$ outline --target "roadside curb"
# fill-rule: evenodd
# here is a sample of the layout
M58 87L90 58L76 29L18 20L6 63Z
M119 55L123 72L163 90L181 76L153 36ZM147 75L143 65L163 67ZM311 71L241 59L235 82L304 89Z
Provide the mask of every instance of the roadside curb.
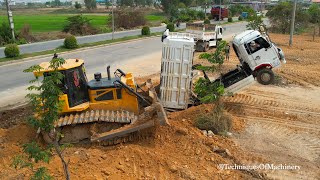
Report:
M102 47L115 45L125 43L138 41L142 40L149 39L157 37L159 37L162 35L152 35L154 36L143 37L135 39L127 40L116 42L104 44L98 45L97 46L85 47L73 50L63 52L59 53L59 55L63 55L63 54L79 52L85 50L94 49ZM12 64L25 62L37 59L39 58L52 57L52 54L44 54L46 55L41 55L32 57L22 58L24 59L13 60L2 62L0 62L0 66L3 66ZM52 50L54 50L53 48Z

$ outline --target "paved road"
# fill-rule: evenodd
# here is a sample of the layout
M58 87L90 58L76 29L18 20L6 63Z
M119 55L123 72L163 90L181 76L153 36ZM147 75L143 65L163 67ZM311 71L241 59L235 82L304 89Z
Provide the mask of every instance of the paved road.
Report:
M21 54L31 53L35 52L39 52L43 51L50 50L57 48L63 45L63 43L64 39L59 39L57 40L56 40L41 42L29 44L19 45ZM81 44L96 42L108 40L112 40L112 33L105 33L103 34L91 35L87 36L83 36L77 37L78 43ZM115 32L114 37L116 39L122 38L128 36L132 36L141 35L141 30L139 29L135 29L137 30L133 30L125 31ZM162 26L158 27L154 27L150 28L151 32L152 33L165 31L166 27L167 26ZM4 47L0 48L0 58L5 57L4 52ZM185 28L185 23L184 23L182 24L181 24L180 28Z
M111 65L112 69L119 68L135 73L136 76L155 73L160 71L161 49L161 44L160 37L153 37L146 39L112 45L83 50L76 52L66 53L61 56L64 58L81 58L85 59L85 63L89 79L92 79L92 74L96 72L103 72L104 77L106 75L105 71L106 65ZM0 80L1 84L0 89L0 107L10 104L14 104L23 100L25 95L28 92L24 89L28 86L28 80L32 79L34 75L21 72L28 67L35 64L39 64L40 62L49 61L52 57L45 57L43 58L0 66ZM224 33L224 38L231 39L233 34L245 30L245 22L242 23L238 23L226 25L226 30Z

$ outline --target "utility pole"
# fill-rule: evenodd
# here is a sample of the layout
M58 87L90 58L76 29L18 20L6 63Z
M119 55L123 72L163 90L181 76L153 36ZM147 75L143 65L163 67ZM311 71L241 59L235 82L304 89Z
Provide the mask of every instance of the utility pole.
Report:
M6 6L7 10L8 18L9 25L12 33L12 38L14 42L15 40L14 25L13 20L12 11L10 9L9 2L10 1L6 0Z
M114 29L115 31L114 24L114 0L112 0L112 40L114 40Z
M292 46L292 42L294 29L295 19L296 8L297 0L294 0L294 4L292 12L292 16L291 23L290 33L289 46Z
M222 9L221 4L221 0L218 2L220 2L219 11L219 23L220 25L221 15L221 7Z

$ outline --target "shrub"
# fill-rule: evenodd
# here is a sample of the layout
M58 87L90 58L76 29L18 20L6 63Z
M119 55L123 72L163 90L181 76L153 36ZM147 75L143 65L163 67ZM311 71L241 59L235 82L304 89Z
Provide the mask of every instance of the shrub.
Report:
M0 45L4 45L9 43L13 43L11 30L8 24L8 23L3 22L1 26L0 27Z
M209 19L205 19L204 22L204 24L210 24L210 20Z
M18 35L18 38L21 43L22 40L22 42L24 41L29 42L36 41L36 38L32 35L31 30L31 29L30 25L26 24L24 24L24 25L20 31Z
M96 29L91 25L90 20L90 19L81 15L75 15L77 16L68 17L67 20L68 21L64 27L63 32L70 33L74 35L82 35L95 34L97 33L97 29Z
M75 36L71 36L73 35L66 37L64 41L64 47L68 49L74 49L78 47L78 44L76 39Z
M146 25L146 20L143 12L139 11L133 11L128 9L124 9L122 10L118 10L114 12L114 17L115 27L117 28L121 28L128 29L133 28L138 26L142 26Z
M186 14L182 14L180 15L179 15L178 19L183 22L188 22L192 19Z
M20 54L19 47L15 44L8 44L5 48L4 52L6 57L9 58L18 57Z
M233 22L233 21L232 17L228 17L228 22Z
M223 134L227 133L225 132L229 132L232 126L232 121L231 117L223 112L223 107L222 105L218 103L219 105L216 106L213 110L206 113L202 113L196 120L194 123L194 125L198 128L202 130L210 130L216 134L224 135Z
M172 23L168 23L166 28L169 29L170 32L174 32L175 30L175 25Z
M239 21L242 21L243 19L244 18L240 15L238 18Z
M150 35L150 30L149 26L144 26L141 31L141 34L144 35Z
M163 19L161 23L168 24L169 20L168 22L168 19L164 19L164 21Z

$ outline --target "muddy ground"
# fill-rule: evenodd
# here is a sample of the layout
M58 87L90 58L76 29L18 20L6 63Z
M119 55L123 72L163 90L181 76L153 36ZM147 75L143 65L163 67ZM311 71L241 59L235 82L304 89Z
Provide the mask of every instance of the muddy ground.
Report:
M200 114L210 110L209 104L190 108L184 111L169 113L169 120L172 126L155 128L151 136L129 143L108 147L96 145L75 145L66 149L64 153L69 163L72 179L270 179L319 179L320 159L320 60L319 54L320 38L313 42L311 36L295 36L293 48L287 46L289 36L271 34L272 41L281 46L286 55L287 63L277 70L277 84L265 86L256 83L232 97L224 97L225 109L233 118L233 128L230 137L219 136L207 137L203 135L201 131L193 127L193 122ZM32 141L35 137L35 131L25 123L25 117L31 114L29 107L0 112L0 179L28 179L33 173L27 169L14 170L10 165L14 156L20 153L22 144ZM219 169L218 164L257 165L261 164L288 165L299 166L300 170L225 170ZM56 179L63 179L63 171L59 158L55 155L49 164L44 164ZM238 62L234 54L231 54L231 60L225 63L220 69L225 72L235 67ZM141 81L151 76L157 83L160 76L156 73L148 77L140 78ZM195 63L204 62L197 58L198 52L195 56Z

